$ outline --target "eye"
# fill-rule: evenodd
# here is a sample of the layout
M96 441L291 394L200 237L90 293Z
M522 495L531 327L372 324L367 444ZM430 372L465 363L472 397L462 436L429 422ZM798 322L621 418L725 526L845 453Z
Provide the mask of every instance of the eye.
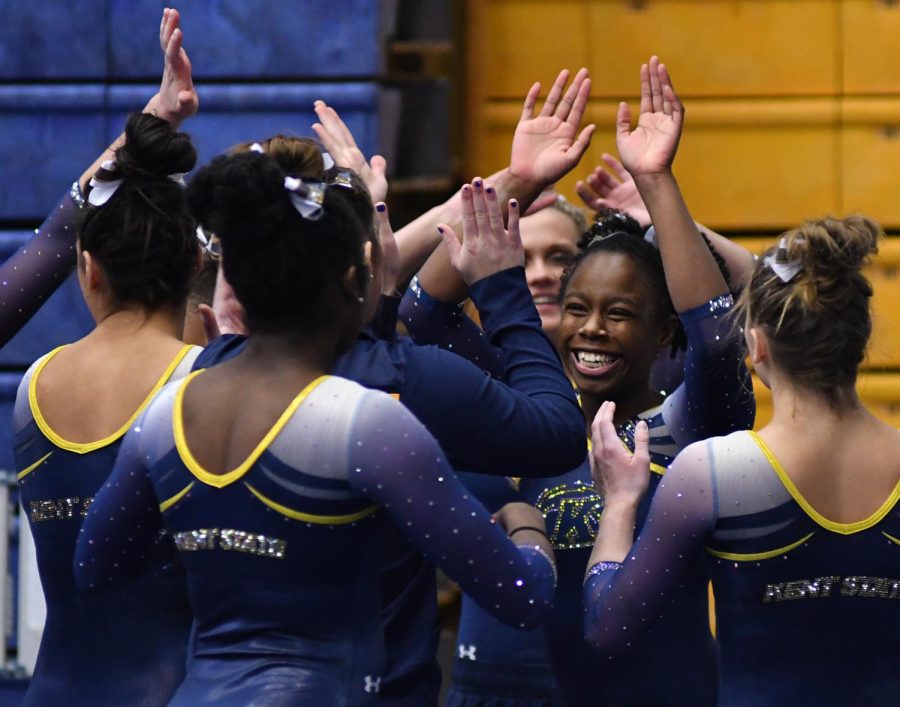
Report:
M617 308L610 309L607 313L607 317L614 320L623 320L630 319L634 318L634 314L629 310L617 307Z
M566 313L578 316L579 315L583 315L587 313L587 308L584 304L574 301L564 303L563 307L563 311Z
M560 252L556 252L549 257L549 261L553 264L564 268L569 266L573 261L574 257L568 253Z

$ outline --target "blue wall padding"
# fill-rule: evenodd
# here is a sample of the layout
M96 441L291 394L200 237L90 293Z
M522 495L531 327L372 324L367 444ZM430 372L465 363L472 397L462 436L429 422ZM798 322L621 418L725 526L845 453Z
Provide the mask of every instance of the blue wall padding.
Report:
M370 76L378 72L380 51L380 3L376 0L341 0L329 2L306 0L285 2L236 0L185 0L178 4L187 49L197 78L322 77ZM162 65L156 29L165 2L111 0L109 4L110 40L110 79L151 78L158 76Z
M94 322L85 304L75 277L71 275L48 300L22 330L5 346L0 349L0 368L26 368L40 356L59 345L77 340L93 329ZM5 260L33 235L33 231L0 231L0 262ZM0 440L0 452L2 452L2 440Z
M108 74L107 61L107 39L106 0L61 0L19 1L7 0L0 3L0 79L22 79L38 81L48 79L104 80ZM123 28L126 37L133 34L132 28Z
M378 120L378 86L372 83L345 83L341 84L305 84L215 85L199 86L201 109L197 116L184 125L184 129L191 134L199 153L198 167L238 143L262 139L278 133L315 137L311 126L317 119L313 111L313 101L321 98L337 110L352 132L364 154L374 154L378 148L379 129ZM129 111L142 109L153 86L117 85L109 88L109 132L105 138L110 142L120 131Z
M72 183L96 158L107 144L104 109L106 89L103 85L12 85L0 86L0 180L0 219L23 219L42 220Z
M13 422L13 410L17 389L24 372L0 372L0 471L11 472L15 470L12 447ZM8 704L1 701L0 704Z

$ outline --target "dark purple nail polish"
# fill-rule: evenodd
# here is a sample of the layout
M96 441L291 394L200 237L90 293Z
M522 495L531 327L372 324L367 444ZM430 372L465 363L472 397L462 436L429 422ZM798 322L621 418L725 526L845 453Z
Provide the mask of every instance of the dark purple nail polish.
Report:
M444 233L444 229L442 227L438 226L437 229L440 234L442 234Z
M518 208L518 202L514 199L510 201L510 206L513 208Z
M473 184L476 188L480 188L482 185L482 181L479 179L475 179L477 180L474 180Z
M384 203L378 203L375 208L378 212L383 213L386 209L386 207Z
M492 194L494 193L494 189L492 187L488 186L485 190L487 194Z

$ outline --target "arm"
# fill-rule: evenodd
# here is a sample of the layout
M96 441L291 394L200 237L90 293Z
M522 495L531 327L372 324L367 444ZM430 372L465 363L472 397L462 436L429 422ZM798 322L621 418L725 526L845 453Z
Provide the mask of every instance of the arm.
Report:
M151 113L167 121L177 130L184 120L196 114L199 107L199 99L192 82L191 64L186 51L182 48L183 34L179 27L180 17L178 10L166 8L163 12L160 27L160 44L165 60L163 74L159 91L149 101L142 112ZM116 152L124 143L125 137L123 132L114 141L81 176L78 181L82 191L87 188L88 183L104 161L113 160Z
M618 159L605 152L601 158L609 168L610 172L598 165L585 181L579 181L576 185L576 190L587 207L595 211L607 208L611 208L626 212L637 220L645 229L651 225L649 213L638 191L634 180ZM746 248L705 226L695 222L696 227L710 242L723 259L730 274L729 286L732 291L739 290L754 261L754 256Z
M79 208L83 202L82 191L103 161L114 158L114 152L124 140L124 133L84 173L67 195L63 197L31 239L0 266L0 345L5 344L17 333L73 270L76 262L75 245ZM158 111L159 115L177 127L181 120L196 112L197 101L191 81L190 64L181 46L182 36L177 28L178 14L176 10L165 10L160 30L160 37L166 59L162 83L159 91L151 100L145 110Z
M543 529L543 520L537 512L530 513L524 509L504 514L515 543L457 480L434 440L416 419L399 404L384 395L370 392L359 406L351 439L364 442L350 447L351 486L384 507L396 524L425 556L439 567L482 607L505 622L522 627L537 625L551 600L555 585L555 570L549 545L539 533L515 530L522 524Z
M631 114L626 102L620 103L617 119L617 147L625 167L632 176L656 229L670 296L677 312L685 312L726 293L728 289L711 253L699 234L684 202L671 168L683 127L683 108L673 89L667 69L653 56L648 64L641 67L641 108L637 127L632 131L630 127Z
M691 569L703 560L703 548L707 535L715 523L714 491L705 443L692 445L678 456L656 491L642 532L632 544L636 508L646 489L649 475L648 436L646 428L637 436L635 454L632 458L623 447L612 424L613 405L605 402L593 424L592 464L595 480L605 493L605 505L583 588L585 639L596 649L606 654L620 651L635 643L644 631L650 629L670 601L676 597Z
M124 439L113 470L106 483L96 495L83 524L76 547L73 566L77 586L83 591L94 592L121 588L137 578L147 569L157 564L156 557L170 546L163 542L161 516L157 500L140 452L141 429L144 425L145 414Z

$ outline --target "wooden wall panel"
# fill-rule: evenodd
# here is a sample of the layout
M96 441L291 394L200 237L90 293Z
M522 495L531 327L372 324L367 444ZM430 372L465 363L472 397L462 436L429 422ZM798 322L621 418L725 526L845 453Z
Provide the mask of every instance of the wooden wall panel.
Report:
M900 44L897 40L900 35L900 5L894 0L842 0L842 77L843 91L848 94L880 94L900 92Z

